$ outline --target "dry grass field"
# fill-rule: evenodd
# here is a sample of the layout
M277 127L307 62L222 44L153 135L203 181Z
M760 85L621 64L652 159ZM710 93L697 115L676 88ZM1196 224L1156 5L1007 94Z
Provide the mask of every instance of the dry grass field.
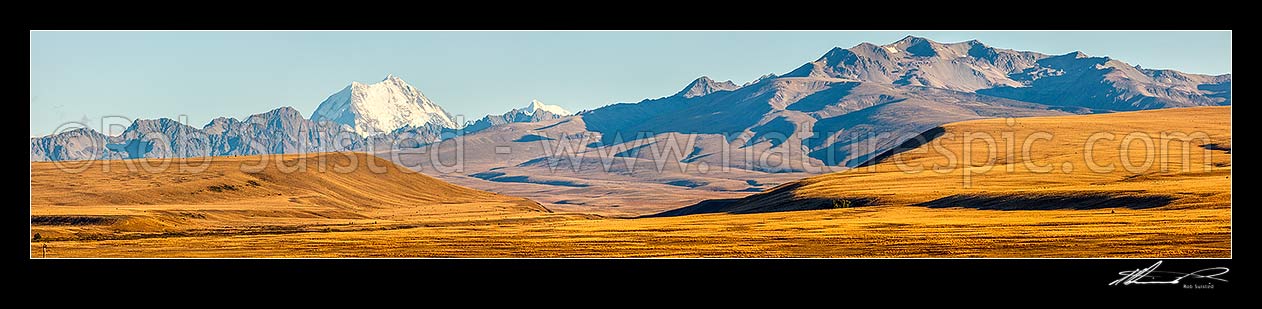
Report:
M32 238L37 232L42 240L122 239L206 235L263 234L399 228L417 225L496 220L532 220L548 210L531 201L457 186L417 173L398 168L387 161L360 153L325 153L312 155L217 157L208 162L173 161L163 170L146 171L141 163L160 168L161 160L119 160L94 162L80 173L68 173L53 163L32 163Z
M519 222L491 222L391 230L223 236L175 237L122 240L49 242L49 258L56 257L1228 257L1230 246L1230 227L1220 209L1166 211L1140 210L1061 210L1024 212L941 209L901 206L879 206L862 208L742 215L712 214L671 218L570 220ZM40 257L40 242L32 245L33 257Z
M145 257L1231 257L1231 107L1206 107L1092 115L967 121L944 126L940 136L870 166L808 178L743 198L706 202L647 218L608 218L571 212L554 214L530 201L452 185L420 174L400 170L384 160L360 154L323 154L306 156L216 158L206 171L180 172L177 167L161 172L129 171L125 165L142 161L99 161L82 173L66 173L50 163L32 163L32 233L41 237L30 244L32 257ZM1147 151L1143 138L1125 138L1136 131L1156 139L1164 132L1193 134L1191 141L1170 143L1166 154ZM331 170L350 162L376 162L387 170L383 174L359 169L344 174ZM270 157L273 163L258 171L240 167ZM1028 156L1020 153L1028 136L1052 136L1032 142ZM978 133L993 136L998 146L992 154ZM1110 171L1089 168L1085 152L1093 163L1115 167ZM1106 136L1089 149L1084 147L1090 136ZM933 170L935 163L941 171L907 172L918 166ZM1014 151L1007 151L1004 139L1015 140ZM291 172L285 166L304 166L307 170ZM1151 153L1153 165L1140 169Z

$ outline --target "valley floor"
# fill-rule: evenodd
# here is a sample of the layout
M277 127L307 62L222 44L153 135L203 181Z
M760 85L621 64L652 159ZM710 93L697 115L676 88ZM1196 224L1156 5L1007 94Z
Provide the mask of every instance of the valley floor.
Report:
M1231 257L1231 216L1222 209L1131 210L1127 209L1019 211L959 209L936 209L912 206L880 206L846 209L736 215L714 214L664 218L614 219L555 214L543 215L551 220L518 220L472 221L441 226L338 232L310 232L225 236L166 237L123 240L38 242L31 245L32 257L41 257L47 244L47 257L487 257L954 257Z

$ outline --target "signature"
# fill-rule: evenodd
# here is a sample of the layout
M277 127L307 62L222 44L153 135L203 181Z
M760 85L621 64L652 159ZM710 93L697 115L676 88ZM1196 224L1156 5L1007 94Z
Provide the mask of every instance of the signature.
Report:
M1230 270L1225 267L1215 267L1198 270L1190 273L1186 273L1167 271L1160 271L1156 269L1163 263L1160 260L1151 266L1141 269L1122 271L1118 273L1123 277L1110 283L1109 285L1154 284L1179 284L1181 280L1189 278L1198 279L1209 279L1227 282L1227 280L1216 277L1226 273Z

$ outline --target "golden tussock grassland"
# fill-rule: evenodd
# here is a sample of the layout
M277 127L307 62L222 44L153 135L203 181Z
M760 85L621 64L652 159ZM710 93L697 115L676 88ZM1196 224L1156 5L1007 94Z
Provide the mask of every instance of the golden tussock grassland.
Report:
M706 202L655 217L627 219L572 213L554 213L531 201L457 186L393 166L386 160L358 153L213 158L207 164L201 159L31 163L31 201L32 257L722 257L1231 257L1231 107L1203 107L1095 115L981 120L947 124L920 144L890 155L869 166L804 179L740 199ZM137 166L171 164L164 170L145 170ZM67 172L64 167L87 163L82 172Z

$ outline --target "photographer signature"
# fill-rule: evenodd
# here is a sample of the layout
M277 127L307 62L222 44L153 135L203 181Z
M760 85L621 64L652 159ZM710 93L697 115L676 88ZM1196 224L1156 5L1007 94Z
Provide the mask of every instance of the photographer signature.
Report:
M1216 277L1226 273L1230 270L1225 267L1216 267L1203 269L1188 273L1156 270L1163 262L1159 261L1151 266L1141 269L1122 271L1118 274L1124 276L1112 282L1108 285L1155 284L1179 284L1181 280L1189 278L1198 279L1209 279L1227 282L1227 280Z

